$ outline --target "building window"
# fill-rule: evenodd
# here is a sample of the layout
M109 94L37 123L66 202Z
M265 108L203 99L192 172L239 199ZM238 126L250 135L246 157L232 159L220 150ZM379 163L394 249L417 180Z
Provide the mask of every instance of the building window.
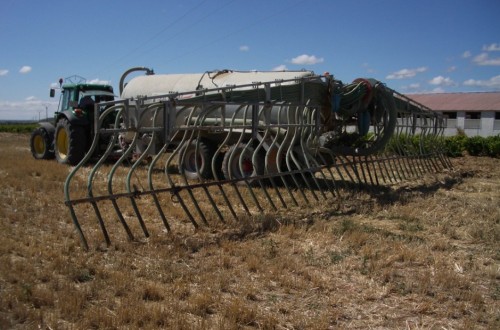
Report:
M447 128L456 128L457 126L457 112L455 111L447 111L443 112L443 118L445 119L446 127Z
M444 118L451 119L457 119L457 113L455 110L454 112L450 111L445 111L447 112L443 112L443 114Z
M465 115L465 121L464 128L467 129L480 129L481 127L481 113L479 112L466 112Z
M500 130L500 112L495 112L494 129L495 130Z

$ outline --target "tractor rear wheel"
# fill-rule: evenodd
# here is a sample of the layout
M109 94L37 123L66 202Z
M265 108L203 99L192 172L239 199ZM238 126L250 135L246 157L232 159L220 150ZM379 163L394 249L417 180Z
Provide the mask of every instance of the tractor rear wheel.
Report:
M86 132L84 128L85 127L73 125L66 119L61 119L56 126L54 142L55 154L57 161L62 164L75 165L81 161L85 155L87 144Z
M54 158L54 152L52 148L52 138L45 128L39 127L33 131L31 135L30 142L30 147L32 155L36 159L50 159Z
M238 145L234 145L225 153L222 165L222 170L226 179L239 179L248 178L247 182L251 183L254 181L250 178L264 174L264 155L260 152L255 153L254 149L250 147L245 148L245 144L240 144Z
M188 145L181 148L179 155L179 165L187 179L194 180L199 178L206 179L212 179L213 175L211 167L211 164L213 153L210 142L203 140L197 141L193 141ZM196 155L196 146L198 144L198 152Z

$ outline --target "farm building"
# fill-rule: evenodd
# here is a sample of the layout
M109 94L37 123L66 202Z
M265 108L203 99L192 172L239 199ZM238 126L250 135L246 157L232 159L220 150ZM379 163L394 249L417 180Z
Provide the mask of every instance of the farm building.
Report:
M447 120L446 124L445 135L450 136L455 135L458 130L463 130L467 136L481 136L485 137L500 134L500 92L470 92L468 93L445 93L423 94L412 94L407 96L435 111L441 112Z

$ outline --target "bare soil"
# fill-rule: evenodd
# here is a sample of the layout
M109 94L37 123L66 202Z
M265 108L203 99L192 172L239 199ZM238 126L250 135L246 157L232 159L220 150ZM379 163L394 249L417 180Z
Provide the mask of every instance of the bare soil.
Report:
M128 241L123 234L112 232L114 239L110 247L94 242L90 251L83 250L63 199L62 186L70 168L51 161L36 161L31 156L28 145L29 135L0 132L0 329L115 329L134 328L157 329L333 329L343 328L364 329L500 329L500 159L467 157L452 159L454 168L444 173L430 174L415 181L402 183L379 190L342 191L342 197L306 207L195 229L189 228L168 233L160 226L154 227L149 238L140 237L135 241ZM90 238L100 236L97 230Z

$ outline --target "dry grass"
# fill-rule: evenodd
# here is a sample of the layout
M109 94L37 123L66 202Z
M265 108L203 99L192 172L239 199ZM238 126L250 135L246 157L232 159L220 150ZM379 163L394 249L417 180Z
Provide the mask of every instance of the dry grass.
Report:
M174 234L165 233L160 225L151 227L151 238L128 242L121 227L109 225L114 244L109 248L93 244L91 252L83 251L63 201L62 186L69 169L52 161L34 161L28 150L28 136L2 133L0 137L1 177L0 218L0 329L90 329L94 328L261 329L395 328L404 329L499 329L500 322L500 160L487 158L462 158L454 160L455 170L445 174L431 175L416 182L391 187L382 194L354 193L339 204L335 201L305 209L248 219L194 231L189 225L177 225ZM90 237L95 241L102 240L97 229ZM81 221L96 221L90 214ZM155 212L146 212L148 218L155 217ZM103 212L112 212L103 205Z

